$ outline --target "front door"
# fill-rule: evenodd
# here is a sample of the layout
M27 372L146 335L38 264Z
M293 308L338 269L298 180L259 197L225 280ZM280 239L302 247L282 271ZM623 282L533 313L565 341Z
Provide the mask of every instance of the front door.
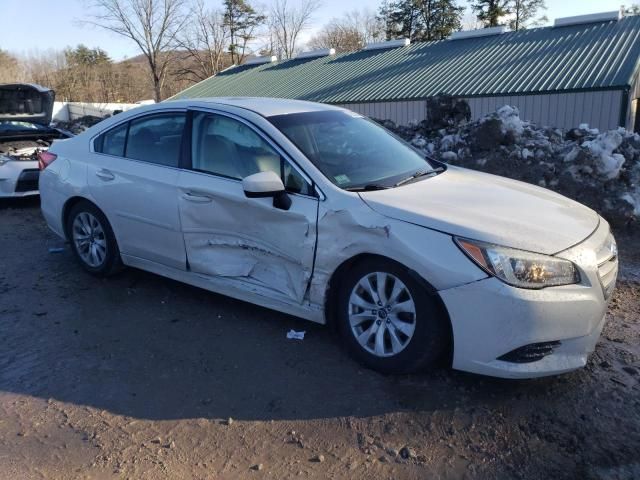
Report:
M284 300L302 303L312 272L315 246L318 203L310 184L271 142L251 126L240 119L223 114L193 112L191 170L182 170L179 183L179 202L181 223L189 268L196 273L224 279L238 287ZM241 180L248 175L270 169L282 177L292 199L291 209L285 211L274 207L272 198L247 198L244 193Z
M98 137L94 143L94 151L90 156L88 171L88 183L92 195L111 223L122 254L140 258L183 270L187 267L179 216L178 203L179 155L186 114L182 112L168 112L142 116L117 126Z

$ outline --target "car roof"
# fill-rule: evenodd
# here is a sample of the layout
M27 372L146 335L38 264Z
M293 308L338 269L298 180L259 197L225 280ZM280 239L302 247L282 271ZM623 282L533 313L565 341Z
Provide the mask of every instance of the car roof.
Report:
M342 110L337 107L319 103L306 101L278 98L256 97L210 97L196 99L182 100L192 106L210 106L213 104L232 106L247 109L265 117L269 117L278 115L320 111L337 110Z

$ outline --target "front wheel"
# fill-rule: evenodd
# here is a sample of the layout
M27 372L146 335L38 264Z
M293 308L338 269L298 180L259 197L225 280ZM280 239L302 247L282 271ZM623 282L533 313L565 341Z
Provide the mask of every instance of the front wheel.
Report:
M68 236L73 252L85 270L97 276L106 276L116 272L121 267L120 253L111 226L103 213L94 205L86 201L82 201L73 207L67 219L67 228Z
M350 351L365 366L384 373L409 373L434 365L448 346L447 322L434 297L402 266L384 259L371 259L358 264L348 272L341 284L338 309L340 331Z

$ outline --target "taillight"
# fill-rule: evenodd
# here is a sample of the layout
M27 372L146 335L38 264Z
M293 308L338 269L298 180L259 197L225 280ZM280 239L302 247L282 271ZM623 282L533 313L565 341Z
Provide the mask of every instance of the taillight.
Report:
M46 151L42 151L38 153L38 158L39 170L43 170L49 166L57 157L57 155L53 153Z

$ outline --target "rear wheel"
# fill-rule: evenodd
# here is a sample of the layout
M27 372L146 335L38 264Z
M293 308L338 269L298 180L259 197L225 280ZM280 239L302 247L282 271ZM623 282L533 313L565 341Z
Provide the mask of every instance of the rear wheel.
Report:
M86 271L98 276L105 276L115 273L121 266L120 254L111 226L102 212L94 205L86 201L82 201L75 205L70 212L67 221L67 232L74 254Z
M409 373L435 364L447 347L448 338L445 319L435 299L404 267L385 259L371 259L358 264L347 273L341 284L338 309L340 331L350 351L362 364L384 373Z

